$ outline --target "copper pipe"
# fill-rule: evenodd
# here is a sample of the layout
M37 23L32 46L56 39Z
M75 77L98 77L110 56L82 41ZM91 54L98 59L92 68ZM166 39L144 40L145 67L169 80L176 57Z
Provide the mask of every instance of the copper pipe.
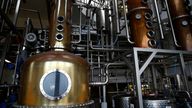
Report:
M128 2L128 11L129 9L128 16L130 21L129 22L131 23L129 23L131 35L136 47L144 47L142 48L154 47L154 44L152 47L149 41L155 37L152 37L148 36L149 31L151 31L153 27L152 28L153 24L150 19L149 17L148 19L149 13L152 14L152 12L150 8L149 10L148 4L142 0L127 0ZM146 16L147 14L147 18Z
M55 0L57 1L52 1L51 6L52 4L51 10L50 27L49 32L50 30L49 39L50 48L55 49L59 49L70 50L71 36L70 38L71 32L71 8L72 4L71 0ZM58 25L62 25L63 26L63 30L62 31L55 29ZM64 38L60 38L61 35ZM58 37L58 34L62 34L60 35ZM61 39L58 39L59 38Z
M180 49L178 46L178 49L186 50L188 51L192 51L192 27L190 23L190 19L189 14L186 8L187 5L186 5L184 0L167 0L172 21L174 30L176 31L174 31L175 33L177 41L178 39L178 43L181 47Z

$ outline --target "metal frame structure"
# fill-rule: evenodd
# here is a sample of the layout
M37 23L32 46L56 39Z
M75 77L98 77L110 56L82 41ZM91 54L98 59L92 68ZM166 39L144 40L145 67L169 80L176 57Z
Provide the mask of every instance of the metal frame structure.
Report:
M133 54L135 67L135 71L136 89L137 97L139 104L139 108L143 108L143 102L141 86L141 75L154 58L158 55L174 55L179 57L181 69L182 70L182 74L184 78L184 86L187 91L189 90L187 78L185 71L185 66L184 55L188 55L192 56L192 52L183 51L175 50L158 49L146 48L135 48L137 47L133 48ZM139 56L139 52L147 53L151 53L149 57L147 59L143 64L142 66L138 65L140 64Z
M9 20L9 17L5 14L7 13L4 13L0 8L0 15L2 18L3 19L4 19L7 24L10 28L11 30L9 34L10 34L10 35L7 35L6 40L6 42L4 46L0 63L0 80L1 78L3 73L3 69L6 55L8 49L10 45L10 43L11 35L14 33L12 32L16 32L16 27L18 16L20 9L21 4L21 0L17 0L16 7L14 14L14 17L12 22L10 18Z

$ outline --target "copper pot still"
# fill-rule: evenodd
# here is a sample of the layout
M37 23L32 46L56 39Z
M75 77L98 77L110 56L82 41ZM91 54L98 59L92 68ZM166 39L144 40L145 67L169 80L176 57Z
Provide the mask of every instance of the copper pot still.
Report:
M128 10L128 17L130 24L129 22L130 32L132 38L135 43L134 46L138 47L147 48L152 47L152 48L156 47L155 32L153 29L152 16L153 13L152 12L148 5L147 0L127 0Z
M88 76L89 70L89 64L82 58L66 51L70 50L71 18L71 8L72 3L71 0L52 0L51 4L52 8L50 24L50 29L49 40L51 51L46 52L35 55L29 58L24 64L22 68L21 76L19 97L18 104L19 106L36 107L34 108L41 107L62 107L77 106L75 107L86 105L90 102L89 99L89 74Z
M187 10L187 6L185 2L185 0L167 0L168 4L171 17L174 29L175 34L179 45L181 46L179 47L178 48L178 49L190 51L192 51L192 27L190 19L189 12Z

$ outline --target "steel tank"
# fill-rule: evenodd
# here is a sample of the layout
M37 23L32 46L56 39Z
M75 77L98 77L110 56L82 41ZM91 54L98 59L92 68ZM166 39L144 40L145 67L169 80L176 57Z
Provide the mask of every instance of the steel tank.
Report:
M147 1L141 0L127 0L128 9L128 13L129 25L132 39L134 42L135 43L134 46L139 47L147 48L150 47L156 47L156 40L154 38L156 33L155 32L153 29L152 16L152 12L148 5Z
M187 6L185 0L167 0L167 1L169 8L170 13L172 22L173 24L174 31L179 45L181 46L179 47L177 48L179 49L185 50L192 51L192 28L190 19L190 15L188 11L187 10Z
M144 100L144 107L147 108L176 108L174 104L171 104L173 103L169 100Z
M97 26L97 29L100 30L106 30L106 18L107 18L106 14L106 10L103 8L97 8L96 11L96 20L97 24L96 22Z
M133 98L129 95L119 95L115 96L113 100L114 104L114 107L112 108L134 108L134 105L132 101L133 101Z
M151 98L147 99L144 99L143 103L144 107L145 108L176 108L175 103L176 102L172 99L158 98Z
M50 28L49 41L50 47L50 51L34 55L27 59L22 67L21 76L19 96L18 104L14 107L20 107L35 108L42 107L40 108L55 107L70 107L87 108L91 106L93 102L89 100L89 65L84 59L69 52L70 48L70 40L71 28L70 30L71 22L71 8L72 0L51 0L51 9Z

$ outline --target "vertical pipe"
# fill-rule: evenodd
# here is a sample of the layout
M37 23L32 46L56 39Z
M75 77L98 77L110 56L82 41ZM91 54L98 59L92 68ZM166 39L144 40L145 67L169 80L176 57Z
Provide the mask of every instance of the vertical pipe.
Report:
M37 11L38 16L40 23L41 30L43 30L43 23L42 25L41 15L39 11Z
M107 108L106 93L106 86L104 86L106 85L102 86L103 92L103 102L101 104L101 108Z
M3 9L5 0L2 0L1 5L1 9ZM0 20L3 20L1 16L0 15ZM1 25L2 27L2 24Z
M14 16L13 22L14 26L16 26L19 12L20 10L21 0L17 0L17 2ZM9 46L11 39L12 31L11 31L9 36L7 38L6 45L5 49L6 47L5 53L6 55L7 51L7 50ZM16 75L15 77L16 73L16 69L17 67L15 67L14 74L13 73L14 76L12 84L16 83L15 82L15 79ZM18 54L16 60L18 60L18 56L19 56ZM19 51L20 47L20 45L18 48ZM16 65L17 66L17 62ZM4 63L3 64L4 66Z
M157 0L154 0L155 8L157 16L158 23L161 37L161 39L164 39L164 35L161 23L161 19L159 14L158 3L157 5Z
M99 101L101 104L102 100L102 93L101 86L99 86Z
M119 19L118 6L118 0L113 0L113 14L115 18L115 22L116 30L117 33L120 33L120 28Z
M5 0L2 0L1 4L2 2L1 6L1 9L3 9Z
M25 36L30 32L31 32L32 27L32 23L30 18L27 18L27 19L25 23L25 32L24 36ZM23 50L25 50L27 44L26 40L24 40L23 45L22 51Z
M91 52L90 57L90 62L89 63L91 67L90 71L91 69L91 79L90 77L91 81L93 81L94 75L93 60L93 54Z
M103 49L105 44L104 39L104 34L102 29L100 34L101 38L101 46Z
M187 81L186 69L184 60L183 55L184 54L179 54L180 59L181 69L184 81L184 86L186 91L189 91L188 80Z
M176 74L176 78L178 90L181 91L181 78L179 74Z
M4 12L6 13L4 14L7 14L9 5L10 4L10 0L7 0ZM0 30L2 32L4 27L5 21L3 19L2 22Z
M81 38L82 34L82 11L81 13L82 9L81 4L79 8L81 8L78 10L80 10L79 14L80 14L79 18L80 16L79 21L79 39L78 43L82 42L81 41L82 36Z
M177 41L175 34L175 29L174 31L173 24L171 18L170 12L167 0L165 0L165 3L167 10L168 17L171 29L172 34L174 41L174 42L177 47L181 47L180 46Z
M104 16L108 17L107 16L109 17L106 21L106 24L107 28L106 26L107 30L108 31L109 31L110 28L110 17L111 17L110 10L111 12L110 8L107 8L107 11L109 11L105 14L108 14ZM109 32L105 34L107 35L105 36L106 38L105 39L106 47L109 48L110 44L109 45L110 41L109 43L110 39L109 35L110 37L110 32ZM108 52L106 52L106 60L108 63L110 59L109 58L110 53ZM106 2L107 3L108 3L109 6L110 4L111 3Z
M14 16L13 20L13 24L16 25L17 23L19 13L21 4L21 0L17 0L17 2Z
M91 19L91 11L88 7L87 10L87 14L88 22L88 26L87 39L87 61L90 62L89 56L90 56L89 48L90 44L90 36L91 36L90 32L91 22L90 17Z
M110 37L110 41L111 49L114 49L114 36L117 36L115 35L114 35L114 31L113 24L114 26L113 22L112 24L113 20L111 16L112 14L112 10L110 6L109 5L109 16L110 14L109 21L109 25ZM114 57L114 52L111 52L113 53L110 53L111 55L112 60ZM110 5L111 1L109 4Z
M17 75L18 69L19 68L21 68L18 66L22 65L18 62L22 62L18 60L21 60L21 55L20 50L22 46L20 45L19 44L17 51L19 52L17 56L16 57L16 61L13 75L14 76L12 82L13 85L16 84L16 86L18 82L16 82L17 77L18 73Z
M133 43L135 42L131 41L131 37L129 33L129 31L127 19L126 8L125 4L125 0L122 0L123 6L124 19L125 21L126 33L127 39L130 44L135 44Z
M100 73L100 80L99 78L100 82L102 79L102 75L103 73L100 62L101 62L100 56L100 52L98 52L97 59L98 64L98 68L100 72L99 75Z
M8 47L9 47L10 37L11 36L7 36L6 39L5 44L3 48L2 54L0 60L1 60L0 63L0 82L2 79L3 71L5 60L6 55Z
M155 94L156 95L157 95L157 91L158 93L157 88L156 75L156 73L154 65L151 66L152 76L153 83Z

